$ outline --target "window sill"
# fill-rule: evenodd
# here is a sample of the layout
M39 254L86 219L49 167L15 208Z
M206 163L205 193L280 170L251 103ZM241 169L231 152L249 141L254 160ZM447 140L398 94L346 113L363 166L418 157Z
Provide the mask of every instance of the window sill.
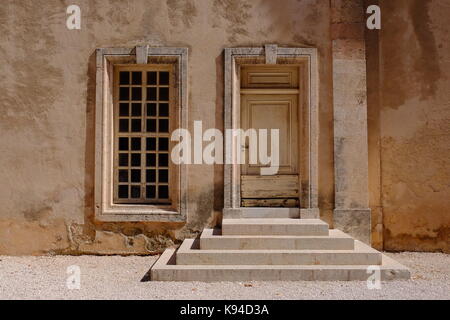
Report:
M125 208L118 208L105 210L100 214L97 215L97 220L105 222L121 222L125 221L148 222L186 222L186 217L178 212L177 211L161 209L154 209L144 208L147 206L140 206L136 208L130 208L130 206L126 206Z

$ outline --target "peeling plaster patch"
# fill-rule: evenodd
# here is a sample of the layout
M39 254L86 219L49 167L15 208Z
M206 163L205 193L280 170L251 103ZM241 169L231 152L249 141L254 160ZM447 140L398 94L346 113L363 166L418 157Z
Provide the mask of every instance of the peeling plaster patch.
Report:
M169 234L159 234L155 232L146 232L139 229L128 226L123 231L117 230L108 231L106 230L96 230L94 240L83 233L83 226L74 224L68 227L70 234L70 247L61 250L60 253L73 254L89 254L110 255L119 254L124 255L135 254L144 255L161 253L164 249L175 245L175 241Z
M209 189L211 190L205 189L199 195L195 203L191 203L191 212L195 212L195 215L189 217L188 222L182 229L176 231L175 234L177 239L181 239L195 237L200 234L205 226L214 227L216 221L214 213L214 188Z
M87 33L85 40L95 45L92 50L99 47L132 46L143 44L157 45L159 46L167 43L164 31L170 23L161 1L140 1L136 0L114 1L101 1L88 1L85 12L86 17L84 20L86 24L86 28L83 32Z
M407 56L407 52L411 50L408 46L411 42L411 25L401 13L405 11L396 1L383 1L381 3L383 12L397 12L397 14L387 15L384 18L382 30L390 30L387 32L382 32L381 47L382 51L382 55L388 55L389 59L382 60L382 65L380 66L383 70L381 82L381 89L383 93L383 104L391 108L396 108L404 104L407 97L408 91L405 87L405 75L408 68L408 63L411 59ZM406 3L402 1L402 6Z
M385 229L384 237L386 242L384 250L391 251L414 251L418 252L422 251L450 253L450 225L439 228L440 229L429 230L425 233L410 234L408 233L398 234L394 235L390 229Z
M166 0L169 11L169 16L171 24L176 27L180 26L180 22L182 22L184 28L191 28L193 23L194 18L197 16L197 9L194 2L189 0Z
M384 136L387 136L399 138L410 139L418 132L416 131L426 124L427 119L426 118L427 114L426 110L417 107L413 108L411 106L417 106L418 100L416 97L416 99L405 101L403 105L395 109L389 108L382 110L383 121L381 123L381 130Z
M286 35L293 33L294 44L291 46L297 46L314 47L317 41L322 35L317 38L317 24L323 21L330 22L326 19L321 19L318 17L324 17L328 12L328 4L320 0L285 1L282 6L278 1L268 0L261 0L256 7L265 9L265 14L259 18L270 24L259 32L263 35L274 33L278 34L278 36L267 41L268 42L279 43L280 39ZM270 16L270 20L266 18Z
M43 208L34 212L26 212L29 220L9 219L0 220L0 255L29 255L62 254L80 255L84 254L107 255L145 255L160 254L166 247L171 247L180 242L167 233L148 232L131 235L127 235L119 231L96 230L94 239L84 233L84 226L76 223L68 224L62 219L51 219L46 216L49 212L50 208Z
M109 23L110 27L115 31L113 32L119 33L123 32L123 26L128 24L135 19L140 13L133 0L122 0L114 3L114 6L110 6L108 12L107 10L106 19ZM130 38L134 38L131 35Z
M0 62L6 69L0 82L2 89L2 98L0 102L0 107L2 111L0 115L0 121L2 121L2 130L14 130L18 127L30 128L34 128L40 131L43 136L48 132L49 122L49 115L60 93L60 89L64 87L64 79L62 70L58 68L54 67L50 59L47 55L35 55L31 61L28 56L22 58L21 55L11 56L7 55L0 58ZM28 50L35 51L32 46L27 45L31 42L25 35L22 39L15 39L16 43L22 43L24 50ZM44 40L44 46L52 47L55 43L54 38L47 36L43 38ZM28 28L18 28L17 32L29 33Z
M421 0L413 0L410 8L411 12L412 22L418 45L420 49L420 55L415 62L415 71L418 73L415 80L421 83L421 98L424 99L435 95L437 88L437 82L441 76L441 72L439 64L439 58L436 41L432 27L431 19L429 13L429 8L430 2Z
M224 18L227 22L229 30L227 30L228 34L229 34L228 39L230 43L234 43L238 41L239 36L247 36L248 34L246 27L246 25L251 17L250 13L252 8L251 4L245 1L241 0L214 0L214 12L217 17Z
M363 1L358 1L336 0L331 0L331 20L333 24L340 23L356 23L361 22L363 15L364 10L363 5Z
M398 138L386 137L382 138L382 155L383 169L382 194L384 225L386 230L385 245L387 250L411 250L416 245L416 250L432 250L434 242L435 249L448 250L450 245L448 227L450 223L449 209L450 203L448 196L450 192L450 173L448 169L450 165L450 159L444 154L448 154L448 136L440 134L439 126L434 128L424 126L409 138ZM444 236L442 230L447 230L446 241Z
M52 213L52 208L47 206L39 209L38 210L30 209L23 212L24 214L25 219L27 219L29 221L33 222L45 219L49 217Z
M435 30L429 14L431 2L420 0L398 2L394 1L383 1L384 11L396 12L398 13L387 16L384 28L391 31L383 33L383 43L382 50L389 55L389 59L384 59L384 75L382 83L384 93L383 97L385 104L392 108L397 108L405 103L407 98L418 97L422 100L432 97L436 94L438 80L442 77L439 61L438 47L435 36Z
M194 226L199 229L202 229L205 224L206 224L211 220L214 206L214 191L212 187L209 189L205 189L199 196L195 204L197 209L193 211L196 212L196 216L191 218L193 218L189 223L190 226Z
M4 39L8 39L9 40L10 33L10 29L7 27L9 22L8 20L12 17L10 8L11 6L9 2L2 4L0 7L0 31Z
M42 221L30 221L19 219L0 219L0 255L36 255L51 254L60 250L60 249L69 247L69 242L64 221L61 219L48 220L46 224L43 224Z

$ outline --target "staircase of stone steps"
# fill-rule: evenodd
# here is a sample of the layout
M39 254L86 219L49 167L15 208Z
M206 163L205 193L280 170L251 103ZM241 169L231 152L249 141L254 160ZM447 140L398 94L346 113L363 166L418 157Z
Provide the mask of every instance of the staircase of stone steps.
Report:
M178 249L167 249L153 266L151 270L152 281L281 281L311 280L325 281L367 280L373 271L368 270L369 265L379 267L381 280L410 279L410 273L407 268L367 245L336 229L329 230L328 224L318 219L278 218L259 219L255 218L245 219L223 219L222 229L205 229L199 239L186 239Z

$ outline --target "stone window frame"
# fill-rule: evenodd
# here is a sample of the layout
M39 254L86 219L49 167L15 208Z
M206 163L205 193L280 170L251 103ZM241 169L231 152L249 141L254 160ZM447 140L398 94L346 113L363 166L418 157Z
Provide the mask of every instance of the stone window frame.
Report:
M181 164L177 166L178 173L177 182L179 189L178 202L171 205L176 209L165 209L158 205L138 204L115 204L113 200L113 193L114 187L113 182L114 130L113 95L113 83L114 65L118 64L122 65L127 64L133 65L150 63L155 64L174 64L176 76L178 128L188 129L187 68L188 49L177 47L159 47L139 46L134 48L101 48L96 50L96 96L95 129L95 216L97 220L108 222L135 221L174 222L186 222L187 210L187 189L188 184L187 165Z
M224 48L224 55L224 125L224 129L239 129L240 99L240 86L239 82L240 76L240 64L262 64L273 65L278 63L283 64L296 64L306 60L306 65L308 69L308 83L307 116L308 133L303 141L307 144L306 167L307 172L302 179L302 200L297 214L302 218L319 218L318 197L318 179L319 121L319 86L318 53L317 48L297 48L279 47L275 44L268 44L263 47L239 48ZM236 141L225 138L224 159L227 159L224 168L224 217L234 218L245 217L244 211L250 208L241 207L240 194L240 164L230 164L235 157Z

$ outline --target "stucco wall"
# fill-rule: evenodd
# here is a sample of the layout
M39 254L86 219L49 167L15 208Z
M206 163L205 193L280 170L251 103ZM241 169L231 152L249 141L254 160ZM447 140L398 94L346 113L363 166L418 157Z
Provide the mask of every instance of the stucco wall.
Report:
M370 151L372 176L370 184L372 212L376 215L372 219L383 224L382 231L379 224L374 224L373 234L378 244L388 250L431 250L450 251L450 55L449 26L448 22L450 2L445 0L434 1L412 0L402 0L390 1L380 1L383 15L379 47L372 42L371 50L378 51L378 57L370 59L371 69L376 74L376 65L379 64L379 75L369 74L369 137L372 137ZM378 85L380 90L376 92Z
M197 165L189 167L189 200L187 224L135 223L98 223L93 219L95 50L100 47L132 47L139 44L148 44L152 46L176 46L189 48L189 122L202 119L204 128L223 128L223 51L224 47L261 46L267 43L296 47L309 46L318 48L320 67L320 204L324 220L332 220L333 199L332 80L331 56L329 28L330 12L328 1L318 0L248 0L185 1L181 0L62 1L52 0L3 0L0 9L0 61L1 69L0 86L2 94L0 101L0 254L87 253L146 253L159 250L177 240L201 230L205 224L216 224L223 206L223 167ZM71 4L78 4L82 11L82 30L67 30L66 25L66 7Z
M204 129L214 127L223 130L223 48L259 46L269 43L293 47L317 47L319 52L320 102L319 203L322 218L333 226L333 210L335 206L332 40L344 40L336 53L354 54L355 47L349 39L361 40L354 21L361 25L360 17L344 16L353 3L346 0L218 0L202 1L172 0L88 0L68 1L46 0L3 0L0 9L0 165L0 254L43 254L47 253L90 254L142 254L157 252L187 236L192 237L206 225L215 225L220 219L223 206L223 166L189 165L189 199L187 223L100 223L94 220L93 202L94 180L95 49L103 47L132 47L139 45L189 47L189 122L192 129L193 120L202 120ZM369 148L369 201L372 214L372 245L389 250L449 250L450 218L450 79L450 48L448 18L449 1L397 0L365 0L366 4L379 2L382 9L382 31L366 33L368 142ZM66 7L77 3L82 9L82 30L66 29ZM351 152L339 160L350 170L349 161L354 158ZM330 3L344 11L331 14ZM340 127L352 131L344 123ZM346 92L337 92L345 97Z

